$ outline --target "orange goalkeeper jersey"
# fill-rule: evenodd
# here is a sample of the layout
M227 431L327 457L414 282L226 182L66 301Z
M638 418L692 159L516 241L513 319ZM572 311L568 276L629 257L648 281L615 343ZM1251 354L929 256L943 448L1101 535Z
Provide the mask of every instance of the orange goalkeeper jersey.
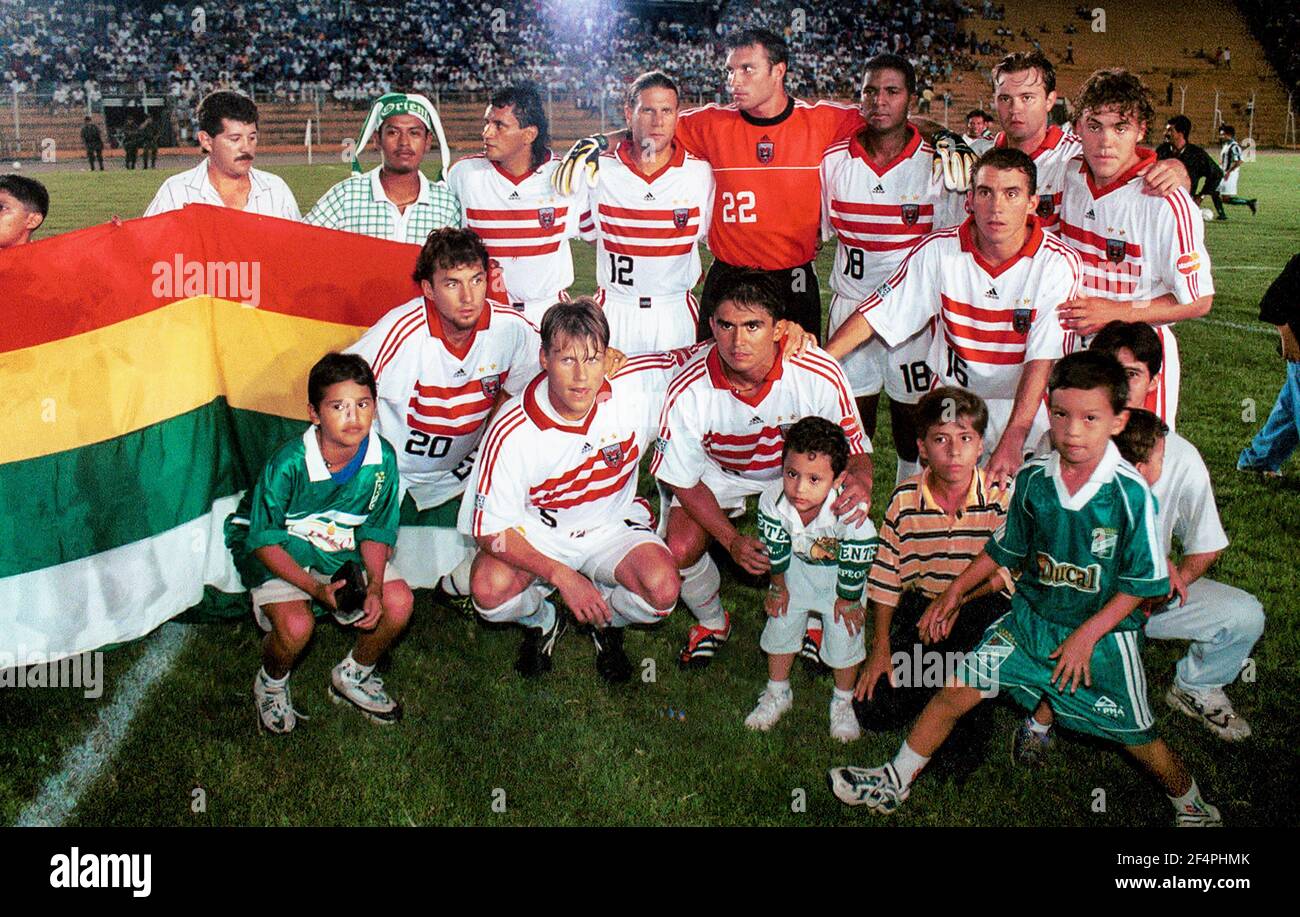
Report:
M769 119L754 118L740 111L735 104L724 106L713 104L681 113L674 137L692 154L709 162L715 174L716 190L708 244L715 257L731 265L776 270L802 265L814 259L820 226L820 192L819 169L823 152L833 143L850 136L865 125L857 107L824 101L813 104L791 98L784 113Z

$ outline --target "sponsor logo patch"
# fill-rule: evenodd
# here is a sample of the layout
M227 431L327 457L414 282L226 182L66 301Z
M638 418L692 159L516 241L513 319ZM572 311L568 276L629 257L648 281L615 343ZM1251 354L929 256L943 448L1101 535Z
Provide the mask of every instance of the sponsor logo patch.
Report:
M1116 702L1108 697L1103 695L1094 703L1093 708L1095 712L1103 716L1113 719L1122 719L1124 716L1124 711Z
M1092 530L1091 553L1098 558L1107 559L1113 557L1118 537L1117 529L1099 527Z
M1179 273L1185 276L1195 273L1200 269L1201 262L1199 252L1189 252L1182 255L1177 259L1176 266Z

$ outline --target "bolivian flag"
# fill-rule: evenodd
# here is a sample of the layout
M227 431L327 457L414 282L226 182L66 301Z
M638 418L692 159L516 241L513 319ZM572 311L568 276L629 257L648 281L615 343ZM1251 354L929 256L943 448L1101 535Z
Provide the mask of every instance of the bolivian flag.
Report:
M346 348L382 314L420 294L411 278L418 247L205 205L190 205L180 211L71 233L0 253L0 644L0 668L38 652L54 659L141 636L204 598L205 586L227 593L242 589L222 539L222 522L273 451L307 423L306 380L309 367L326 352Z

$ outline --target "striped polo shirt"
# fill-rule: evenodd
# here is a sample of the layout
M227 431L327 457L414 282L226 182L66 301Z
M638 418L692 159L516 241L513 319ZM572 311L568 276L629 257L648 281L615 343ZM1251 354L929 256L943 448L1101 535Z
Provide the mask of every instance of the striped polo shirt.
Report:
M889 607L897 607L903 590L918 589L928 597L937 596L981 553L989 537L1003 523L1009 498L1006 487L989 494L981 470L975 470L964 508L950 516L933 496L928 485L929 469L908 479L894 490L879 533L879 546L868 577L868 600Z

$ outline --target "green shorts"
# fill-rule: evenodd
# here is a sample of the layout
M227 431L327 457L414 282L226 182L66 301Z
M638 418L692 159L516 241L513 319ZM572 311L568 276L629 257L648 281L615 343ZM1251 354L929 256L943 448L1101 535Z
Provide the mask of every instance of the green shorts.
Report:
M1012 610L989 625L979 645L968 655L956 671L958 683L981 690L987 696L1006 691L1028 710L1034 709L1045 696L1063 727L1126 745L1143 745L1155 740L1154 719L1147 699L1147 683L1141 659L1142 633L1135 630L1111 631L1095 645L1090 665L1092 687L1080 683L1075 693L1057 688L1049 682L1058 661L1048 657L1075 629L1042 618L1017 601Z

